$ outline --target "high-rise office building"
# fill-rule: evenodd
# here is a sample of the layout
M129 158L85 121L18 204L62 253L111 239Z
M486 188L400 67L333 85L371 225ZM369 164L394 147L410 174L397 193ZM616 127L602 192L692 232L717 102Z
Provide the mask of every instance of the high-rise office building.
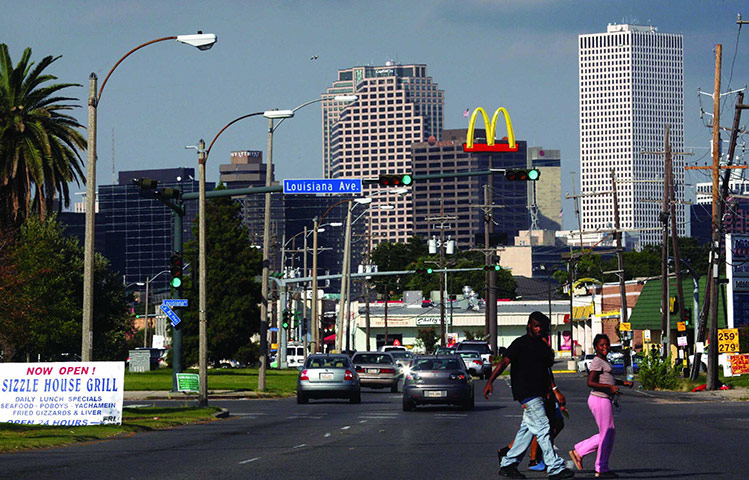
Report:
M152 191L143 191L136 185L132 184L132 180L138 178L150 178L158 181L159 188L169 187L182 189L183 193L197 192L200 184L194 178L194 168L172 168L134 171L123 171L119 173L119 185L102 185L98 187L99 212L102 228L105 232L106 244L104 255L110 260L112 268L122 274L124 283L143 282L162 271L169 269L170 254L173 249L173 215L170 209L154 198ZM186 201L185 206L186 213L182 222L184 244L193 238L192 227L198 211L198 201ZM170 275L161 275L151 285L152 291L167 288ZM213 182L207 182L206 187L211 190L214 186ZM97 217L97 228L100 221Z
M413 216L414 234L423 238L440 237L441 233L456 241L457 248L464 249L484 246L484 186L488 184L490 177L486 176L465 176L419 181L413 185ZM443 130L441 142L434 139L413 144L411 153L414 175L419 176L455 172L524 168L527 164L526 141L518 141L518 151L497 153L468 153L463 151L463 144L466 140L467 129ZM508 181L501 172L493 176L493 186L490 190L491 202L498 207L493 210L494 223L490 232L490 245L509 245L520 230L526 230L530 227L528 187L530 182ZM484 130L475 129L474 138L484 138L486 134Z
M410 154L411 144L427 140L431 135L439 141L442 130L444 98L443 93L428 75L426 65L418 64L404 65L388 62L382 66L359 66L338 71L337 78L323 96L323 171L326 178L348 177L375 178L382 173L410 173L412 168ZM374 208L370 209L373 244L382 241L406 241L413 233L411 195L403 196L383 194L377 197L377 202L393 205L394 209L386 211ZM345 106L333 101L335 95L358 95L358 100ZM375 188L366 186L365 195L372 193Z
M266 182L267 163L263 161L262 151L252 150L243 150L241 151L232 151L230 155L231 164L219 164L220 181L229 189L264 187ZM247 227L250 241L253 245L262 246L265 200L265 194L249 194L241 197L234 197L243 206L241 211L243 224ZM271 237L280 241L284 228L284 204L281 195L275 193L271 198ZM272 177L272 185L279 184L275 179L275 165L273 165ZM271 265L278 265L277 260Z
M609 24L605 33L579 35L580 159L581 188L583 195L612 190L611 172L616 173L621 228L633 231L632 240L636 248L661 242L661 225L658 215L662 208L658 201L663 195L663 182L653 182L664 178L664 155L650 152L663 152L666 126L670 126L670 144L674 152L682 151L684 143L684 104L683 35L660 33L652 26ZM591 195L580 198L583 231L613 228L613 195ZM683 157L674 154L673 161L676 201L684 201L684 180ZM683 203L677 203L676 210L679 235L686 235L685 209Z

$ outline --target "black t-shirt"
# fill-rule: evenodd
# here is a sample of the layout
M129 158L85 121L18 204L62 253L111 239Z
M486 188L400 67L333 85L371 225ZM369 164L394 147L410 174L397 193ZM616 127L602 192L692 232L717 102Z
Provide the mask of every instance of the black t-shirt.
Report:
M545 396L549 390L551 378L550 371L554 357L553 350L541 339L527 334L514 340L507 350L506 355L510 360L512 390L514 399L520 401L534 397Z

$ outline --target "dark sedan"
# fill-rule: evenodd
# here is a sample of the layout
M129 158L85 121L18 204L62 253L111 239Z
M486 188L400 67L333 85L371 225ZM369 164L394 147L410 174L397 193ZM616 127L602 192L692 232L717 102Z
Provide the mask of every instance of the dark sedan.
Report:
M413 411L417 405L428 404L440 404L459 405L467 410L474 409L474 391L473 380L461 359L453 355L446 356L435 355L416 358L412 363L410 372L406 378L403 391L403 411Z

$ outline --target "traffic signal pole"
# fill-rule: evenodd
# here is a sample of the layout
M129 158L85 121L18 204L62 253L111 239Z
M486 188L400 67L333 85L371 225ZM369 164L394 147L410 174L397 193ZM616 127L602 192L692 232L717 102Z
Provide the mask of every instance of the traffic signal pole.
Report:
M183 372L182 353L182 321L172 328L172 367L173 379L172 392L178 392L177 374ZM181 255L183 250L183 225L184 207L179 199L176 204L179 210L174 210L173 215L174 220L173 243L173 247L174 251ZM181 288L171 288L172 299L176 299L180 298ZM178 307L171 307L176 310L179 316L179 311Z

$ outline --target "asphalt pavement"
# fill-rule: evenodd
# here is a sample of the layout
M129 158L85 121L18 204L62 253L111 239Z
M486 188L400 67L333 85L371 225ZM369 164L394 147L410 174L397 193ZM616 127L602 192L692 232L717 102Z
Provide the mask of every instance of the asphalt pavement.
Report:
M413 479L497 478L497 449L513 439L523 410L512 400L507 376L495 381L495 394L487 401L480 394L486 381L475 381L477 403L474 412L444 406L421 407L414 412L402 412L400 395L384 390L364 389L360 406L343 401L311 401L309 405L297 405L294 398L267 399L250 398L246 392L217 392L209 397L210 404L228 410L229 417L213 422L54 449L0 455L0 478L27 479L194 479L210 478L233 479ZM665 392L646 392L627 389L615 414L617 436L610 466L624 478L657 479L743 479L749 469L749 456L741 454L749 433L749 403L694 394L684 397ZM586 402L588 393L583 374L557 374L557 382L566 396L571 416L557 442L563 457L574 444L597 431ZM195 401L191 398L168 399L129 392L126 405L184 405ZM575 478L594 478L593 457L584 458L584 471ZM527 471L527 459L519 467L530 478L546 478L545 473Z

